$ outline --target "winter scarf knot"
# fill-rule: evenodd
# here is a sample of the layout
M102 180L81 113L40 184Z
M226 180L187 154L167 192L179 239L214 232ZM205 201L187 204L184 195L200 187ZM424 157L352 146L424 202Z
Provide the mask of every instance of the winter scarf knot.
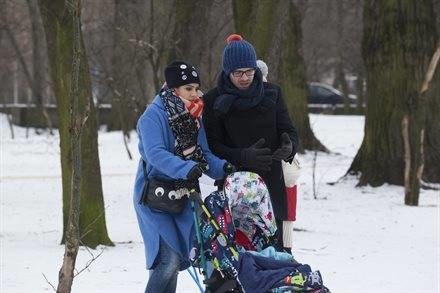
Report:
M231 81L228 75L223 72L221 74L218 81L218 88L220 95L216 100L213 107L214 109L219 111L223 114L228 113L231 109L246 110L251 108L259 104L262 100L264 95L263 86L262 76L261 72L258 68L255 72L254 78L249 88L245 90L241 90L235 87Z

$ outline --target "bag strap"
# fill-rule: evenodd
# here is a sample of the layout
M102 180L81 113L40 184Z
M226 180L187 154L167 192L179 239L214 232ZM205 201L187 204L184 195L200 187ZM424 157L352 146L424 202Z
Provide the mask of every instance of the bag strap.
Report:
M143 166L143 173L144 179L146 182L148 178L146 174L147 174L146 169L146 162L141 158Z
M147 174L146 169L146 163L141 157L143 168L144 184L144 189L148 189L148 178L146 174ZM142 192L141 199L140 197L139 204L143 204L143 203L145 199L146 193L144 192Z

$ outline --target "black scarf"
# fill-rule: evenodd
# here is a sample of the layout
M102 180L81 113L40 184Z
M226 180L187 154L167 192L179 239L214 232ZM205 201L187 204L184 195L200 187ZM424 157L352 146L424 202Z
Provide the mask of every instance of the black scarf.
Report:
M216 100L214 104L214 109L219 111L224 114L228 113L232 109L244 110L249 109L259 104L262 100L264 95L263 86L262 74L260 70L256 69L254 77L252 82L248 89L244 90L238 89L231 81L229 76L222 72L218 80L218 88L220 95Z
M185 160L191 160L206 164L203 152L197 141L199 124L190 114L186 108L182 100L178 97L169 89L165 89L161 91L160 96L165 108L165 110L168 116L168 121L175 138L176 143L175 146L175 154Z

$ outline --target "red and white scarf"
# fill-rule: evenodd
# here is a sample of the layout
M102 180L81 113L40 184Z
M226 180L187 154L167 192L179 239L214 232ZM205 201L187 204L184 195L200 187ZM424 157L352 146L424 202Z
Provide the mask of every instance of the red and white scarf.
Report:
M198 98L192 101L190 101L186 100L182 98L181 99L184 103L191 116L196 119L201 117L203 110L204 104L202 99Z

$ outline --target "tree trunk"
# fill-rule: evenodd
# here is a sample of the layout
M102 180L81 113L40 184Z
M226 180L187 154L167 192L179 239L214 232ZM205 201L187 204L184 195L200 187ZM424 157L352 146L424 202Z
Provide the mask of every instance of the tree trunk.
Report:
M344 111L346 114L350 113L349 93L347 80L346 79L344 64L344 46L346 41L344 38L344 19L345 15L343 6L344 2L343 0L337 0L336 3L336 29L337 37L338 41L336 42L337 50L337 60L335 70L335 76L334 87L338 89L343 93L344 97Z
M5 96L3 95L2 94L2 99L4 110L5 108L5 113L9 127L11 134L11 139L14 139L15 137L14 132L13 125L11 117L12 116L11 111L11 109L8 110L6 106Z
M402 120L405 113L409 113L417 107L416 101L428 64L436 46L437 36L431 0L413 0L409 1L395 0L383 2L367 0L364 11L364 24L363 57L366 70L367 90L367 103L364 134L363 142L348 172L352 174L360 174L359 185L367 185L378 186L384 183L403 185L404 181L404 146L402 138ZM434 121L426 121L427 125L426 129L437 126L429 124ZM435 113L440 113L438 107Z
M173 38L176 42L170 53L168 60L169 62L175 59L182 59L191 63L192 64L202 66L201 61L204 48L209 36L203 33L209 21L208 14L213 3L211 1L197 0L192 1L180 0L175 0L175 21L173 34Z
M108 126L108 130L122 130L125 137L129 138L130 131L135 128L138 117L142 114L143 109L138 109L137 104L145 105L144 94L147 90L146 79L147 73L145 60L142 56L142 49L138 44L136 40L142 40L145 36L146 24L143 20L143 14L147 12L145 1L141 0L130 1L122 0L115 0L115 8L113 36L113 42L112 71L109 86L112 91L112 101L111 122Z
M65 9L65 4L63 0L38 0L45 30L51 76L56 100L59 120L63 196L63 241L64 243L70 206L70 198L72 171L72 145L69 120L70 115L69 92L71 82L73 39L73 24L68 19ZM80 191L81 197L79 232L81 236L81 244L94 248L99 244L108 245L113 245L107 234L99 159L97 139L97 125L95 109L92 98L90 76L82 36L81 38L81 65L79 75L79 106L82 113L88 105L88 118L83 127L81 134L81 174L82 178Z
M350 112L350 104L349 95L348 84L346 79L345 72L342 59L343 59L342 54L341 52L339 56L338 55L338 60L336 65L335 74L335 79L334 84L333 86L342 92L344 97L344 113L349 114Z
M428 98L427 105L425 131L424 158L424 166L422 178L423 181L433 183L440 183L440 106L440 64L437 64L437 68L432 80L431 85L426 94Z
M72 7L66 7L70 12L72 19L72 50L72 69L70 79L69 102L71 110L70 119L70 138L72 145L72 160L73 160L71 177L70 205L68 223L66 231L65 252L62 266L59 272L59 280L57 292L62 293L70 293L73 282L75 265L80 242L79 220L80 216L80 195L81 173L81 135L82 127L87 119L87 109L90 107L87 105L80 110L79 107L80 94L79 87L79 79L81 63L85 61L81 59L81 51L83 48L81 41L81 0L72 1Z
M436 51L432 58L421 89L420 94L414 101L415 107L412 108L410 112L405 114L402 121L402 134L404 142L404 148L405 170L404 176L405 194L405 204L416 206L418 205L421 180L424 167L424 153L425 131L426 107L427 101L430 98L425 95L428 91L440 57L440 42Z
M175 20L173 34L173 40L175 40L175 44L168 57L168 62L176 59L188 61L198 69L201 79L201 88L208 89L216 86L219 69L221 54L225 44L222 40L226 34L232 30L232 6L230 1L211 1L197 0L193 1L179 0L175 0ZM218 18L219 13L223 16Z
M43 93L44 71L45 73L44 67L45 68L42 56L42 51L44 47L42 43L43 37L42 25L40 21L40 14L38 10L38 6L35 0L27 0L27 4L28 6L31 23L32 33L32 60L33 78L31 87L34 101L42 116L36 119L47 122L45 123L49 130L50 134L52 134L52 122L49 115L47 110L44 104Z
M404 147L404 163L405 167L404 172L404 182L405 192L404 203L407 205L418 206L421 179L421 175L423 170L423 156L424 134L423 123L424 105L419 104L417 108L412 112L403 116L402 123L402 135Z
M360 114L364 114L365 93L364 88L364 73L362 69L360 69L358 74L356 82L357 93L357 113Z
M169 59L170 53L174 48L178 39L173 39L173 31L175 20L175 0L163 0L159 1L149 0L148 11L148 21L145 28L147 32L146 38L142 40L141 46L143 47L145 58L150 68L154 87L149 95L157 93L161 88L164 82L163 71L164 68Z
M11 134L11 139L14 139L15 136L11 117L11 109L8 110L6 106L6 98L7 92L2 89L0 89L0 94L2 97L2 101L3 107L5 111L4 113L6 114L7 120ZM4 36L4 29L0 29L0 49L2 49L2 44ZM4 0L0 0L0 11L6 11L5 4ZM6 21L4 17L0 17L0 27L2 27L6 26ZM6 80L6 84L8 83Z
M209 22L208 18L210 9L213 4L211 1L197 0L193 1L179 0L175 0L175 20L173 33L173 37L175 43L168 57L168 63L176 59L188 61L199 69L199 73L204 64L201 61L209 38L208 34L204 33ZM201 77L204 76L202 72Z
M234 1L234 18L237 31L243 34L243 37L251 42L257 51L258 58L263 59L268 64L269 70L268 80L281 86L286 103L299 135L301 153L306 149L327 151L326 149L314 135L310 125L306 98L307 94L306 74L302 51L302 37L299 14L292 1L254 1Z

